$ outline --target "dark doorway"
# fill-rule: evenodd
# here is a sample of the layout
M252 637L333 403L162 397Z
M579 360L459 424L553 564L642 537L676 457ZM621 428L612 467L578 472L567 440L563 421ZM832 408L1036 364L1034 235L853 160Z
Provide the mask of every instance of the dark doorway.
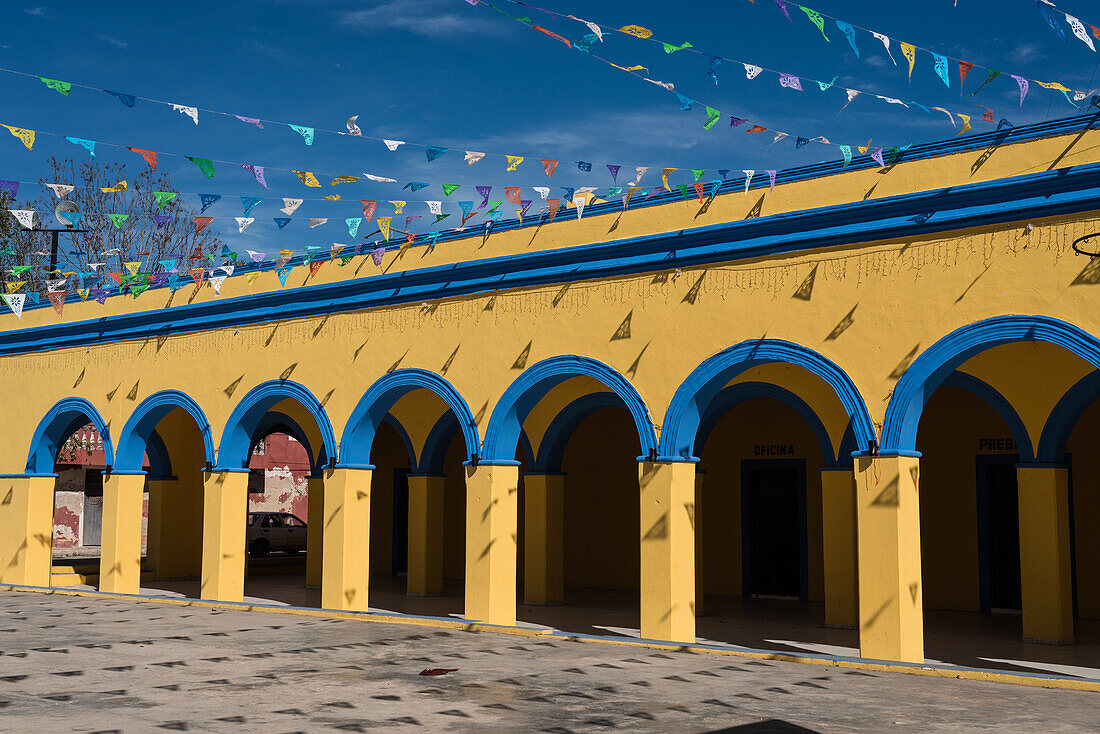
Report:
M393 480L393 518L392 541L392 575L402 575L407 574L408 557L408 530L409 498L408 469L395 469Z
M977 496L978 506L979 569L981 594L980 602L982 611L1021 609L1021 591L1018 492L1016 465L1020 459L1013 455L986 455L976 457Z
M806 497L805 460L760 460L742 462L742 540L743 596L773 596L806 599L808 590L806 555L806 524L805 511Z

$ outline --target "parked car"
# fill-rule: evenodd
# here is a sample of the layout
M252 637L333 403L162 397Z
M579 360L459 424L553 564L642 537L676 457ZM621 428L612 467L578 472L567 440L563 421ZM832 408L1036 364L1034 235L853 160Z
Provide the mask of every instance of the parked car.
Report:
M296 516L290 513L254 512L249 513L247 531L247 547L250 555L254 557L265 557L272 551L281 551L291 555L307 549L307 524Z

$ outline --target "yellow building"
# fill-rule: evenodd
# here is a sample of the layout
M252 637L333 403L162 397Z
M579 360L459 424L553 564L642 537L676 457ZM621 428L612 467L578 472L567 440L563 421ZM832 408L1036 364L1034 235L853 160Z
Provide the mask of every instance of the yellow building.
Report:
M148 568L158 577L198 576L203 599L239 601L244 593L247 466L250 450L272 424L293 427L311 453L309 581L320 584L326 609L367 610L370 572L388 573L395 552L406 552L409 594L438 594L447 579L461 579L465 617L501 625L517 624L517 601L557 604L575 587L637 591L639 630L645 638L693 643L702 596L785 596L823 604L825 624L857 627L864 658L924 661L924 610L1021 609L1020 635L1029 641L1072 642L1076 621L1100 617L1100 456L1092 443L1100 433L1100 311L1095 307L1100 260L1074 255L1073 242L1100 231L1100 138L1091 115L913 146L883 168L866 157L782 171L775 182L728 180L701 200L667 192L632 204L592 201L585 210L445 234L435 242L390 249L379 268L367 257L296 271L283 289L270 264L245 266L221 290L153 288L137 298L114 296L105 304L69 302L61 319L48 307L0 317L0 377L8 409L0 451L0 583L48 587L56 449L76 427L93 422L107 444L100 589L134 594L140 588L142 490L150 491Z

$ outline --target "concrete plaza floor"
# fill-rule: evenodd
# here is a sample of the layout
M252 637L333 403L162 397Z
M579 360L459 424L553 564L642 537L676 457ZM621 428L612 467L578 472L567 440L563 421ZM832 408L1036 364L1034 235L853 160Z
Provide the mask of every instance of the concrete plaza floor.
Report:
M597 731L790 733L805 732L1076 732L1095 731L1100 694L684 652L350 620L166 605L129 599L93 598L13 591L0 593L0 732L146 732L166 730L220 732L362 732L394 727L412 731L543 732L550 734ZM422 669L456 669L441 676L420 676Z
M1019 672L1034 672L1100 680L1100 620L1075 620L1076 642L1071 645L1043 645L1022 642L1020 615L925 611L926 656L932 662ZM703 617L696 618L699 640L755 649L859 657L857 630L826 628L822 604L779 600L706 597ZM577 634L638 637L639 616L638 592L569 588L565 606L537 606L518 604L519 622ZM402 576L371 576L370 603L372 609L421 616L462 617L464 600L461 582L447 582L443 597L407 597ZM246 581L245 596L256 601L306 607L320 607L320 590L305 587L304 573L252 575ZM148 592L197 596L198 581L148 581L142 587Z

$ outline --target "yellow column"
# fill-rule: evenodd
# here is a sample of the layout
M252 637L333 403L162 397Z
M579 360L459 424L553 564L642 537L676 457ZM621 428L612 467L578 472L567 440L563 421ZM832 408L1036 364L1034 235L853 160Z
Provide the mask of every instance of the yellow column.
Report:
M860 655L866 658L911 662L924 662L919 509L919 459L912 456L891 456L859 457L856 464L856 493L859 584Z
M564 603L564 537L563 514L565 475L558 473L530 473L524 475L524 527L525 531L524 576L524 602L528 604L545 605L558 605Z
M856 503L856 489L852 467L831 467L822 470L822 503L825 612L825 625L829 627L856 628L859 620L858 599Z
M222 601L243 601L246 557L246 532L249 470L235 470L218 470L204 474L203 532L200 598Z
M145 473L132 474L108 474L104 476L101 550L99 591L128 594L138 594L140 590L143 495L145 484Z
M465 617L498 625L514 626L516 622L518 503L518 465L498 465L481 464L466 466L466 529Z
M323 519L325 515L324 510L324 477L311 477L307 478L307 542L306 565L306 587L316 588L322 586L323 572Z
M407 562L407 594L413 596L433 596L443 594L443 522L445 475L408 475L408 539Z
M641 637L651 639L695 643L695 464L690 462L650 463L639 462L641 538L641 577L640 581Z
M704 616L703 561L704 555L703 551L702 516L701 511L702 507L703 481L706 472L697 467L695 475L695 493L694 518L695 540L695 614L696 618Z
M1034 466L1018 465L1017 470L1018 490L1023 636L1025 642L1064 644L1072 642L1074 638L1069 537L1068 470L1065 466Z
M321 601L322 608L355 611L367 611L368 605L371 469L334 468L325 470L323 498L323 515L312 521L323 528L323 537Z
M0 583L45 587L51 585L52 546L55 475L40 476L14 476L0 477Z

